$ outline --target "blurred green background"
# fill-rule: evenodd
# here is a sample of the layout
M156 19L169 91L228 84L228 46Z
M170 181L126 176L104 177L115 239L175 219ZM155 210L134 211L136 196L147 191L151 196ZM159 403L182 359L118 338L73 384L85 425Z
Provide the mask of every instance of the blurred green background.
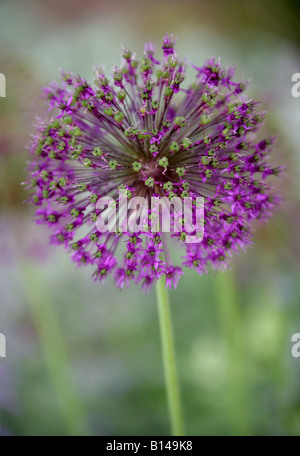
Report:
M44 106L40 99L41 88L59 76L59 67L78 73L91 80L93 65L105 63L107 71L119 60L121 44L142 55L144 41L156 42L159 47L166 32L176 34L178 52L199 66L210 56L220 56L224 65L236 66L238 78L251 78L248 94L262 101L262 107L268 111L265 133L279 136L273 158L274 163L286 165L286 177L277 184L284 201L267 225L257 225L254 245L247 252L235 257L230 271L199 276L195 273L187 272L171 296L179 373L188 435L300 435L300 360L291 357L291 335L300 331L300 271L299 152L300 100L291 96L292 74L300 71L300 3L296 0L161 1L31 0L0 0L0 72L5 74L7 82L6 98L0 98L0 330L7 341L7 358L0 358L0 435L168 435L169 430L160 347L155 292L144 295L137 286L119 292L110 280L101 286L90 279L91 270L76 269L62 250L48 246L48 229L33 224L33 209L23 203L26 196L20 182L25 179L28 154L26 148L36 117L43 112Z

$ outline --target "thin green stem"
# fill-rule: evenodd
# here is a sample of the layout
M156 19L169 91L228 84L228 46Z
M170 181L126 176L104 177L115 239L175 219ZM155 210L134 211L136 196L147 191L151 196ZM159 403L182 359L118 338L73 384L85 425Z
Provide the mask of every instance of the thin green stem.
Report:
M180 396L176 365L174 342L171 316L168 292L166 288L166 282L165 277L161 277L157 283L156 288L157 300L159 317L162 348L163 361L166 384L168 403L172 432L172 436L184 436L184 429Z

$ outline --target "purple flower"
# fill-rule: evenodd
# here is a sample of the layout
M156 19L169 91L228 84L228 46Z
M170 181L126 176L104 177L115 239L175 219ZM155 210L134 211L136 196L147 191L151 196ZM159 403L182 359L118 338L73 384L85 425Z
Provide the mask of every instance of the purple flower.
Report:
M52 116L39 123L31 148L34 157L31 162L29 186L35 190L31 200L37 207L36 216L38 222L46 224L52 229L51 243L63 245L71 254L71 259L81 265L91 264L95 267L94 278L100 281L113 272L118 287L128 286L131 281L139 282L146 291L161 275L165 275L167 287L176 286L182 272L181 267L173 265L170 258L168 242L173 240L186 249L182 264L203 273L209 264L217 268L225 268L233 253L250 244L252 235L251 220L258 218L263 219L269 216L278 198L272 194L272 188L267 181L268 176L278 175L281 170L272 166L267 160L274 138L269 138L255 142L255 133L262 125L264 114L257 111L257 104L243 95L247 83L233 81L234 72L232 68L222 68L218 61L211 59L202 67L193 66L196 72L195 82L190 88L182 88L186 67L174 50L175 41L172 36L164 36L162 63L154 57L155 46L146 43L144 57L138 62L130 50L122 49L122 64L120 68L114 67L110 80L101 69L96 69L95 84L91 85L82 78L66 72L62 72L63 86L53 84L45 90ZM119 225L115 232L100 230L97 221L106 211L96 203L103 197L111 197L116 208L120 209L125 199L129 202L136 197L142 197L148 201L153 197L172 199L204 198L204 235L201 243L186 243L187 226L183 223L180 230L174 230L169 238L161 231L153 232L154 211L147 207L148 222L134 232Z

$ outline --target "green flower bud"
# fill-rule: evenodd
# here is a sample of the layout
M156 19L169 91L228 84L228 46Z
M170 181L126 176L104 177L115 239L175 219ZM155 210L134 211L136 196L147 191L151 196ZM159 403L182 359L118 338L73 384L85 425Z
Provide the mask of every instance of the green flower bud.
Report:
M142 58L141 61L141 70L144 72L149 71L151 67L151 60L148 58Z
M83 163L84 167L92 167L92 161L90 159L86 158L83 160Z
M57 149L62 151L65 150L66 146L66 143L62 141L63 142L61 142L57 145Z
M177 152L181 149L180 148L179 144L175 141L173 141L170 146L170 151L173 152Z
M231 190L232 188L232 183L229 181L228 181L224 183L224 188L227 190Z
M54 141L53 137L49 136L48 136L45 142L45 145L48 146L52 145L54 142Z
M49 185L49 187L51 190L55 190L58 186L57 182L53 181L51 181Z
M59 186L63 187L64 186L65 186L67 182L65 178L59 178L58 182Z
M186 239L186 233L185 232L181 232L180 235L180 239L181 241L185 241Z
M159 165L162 167L166 168L167 167L169 163L167 157L162 157L159 161Z
M170 191L173 189L173 184L169 181L165 183L163 187L165 189L163 190Z
M147 187L153 187L154 185L154 178L152 177L150 177L146 179L145 184Z
M51 223L55 223L56 221L56 215L54 214L49 215L47 216L47 220Z
M120 101L124 100L126 96L126 94L125 90L121 89L123 90L120 90L117 94L117 96Z
M87 189L87 185L82 183L78 184L78 190L81 192L85 191Z
M83 146L81 145L77 145L75 148L74 152L76 152L79 156L83 151Z
M61 128L58 132L58 136L63 137L67 134L65 129Z
M205 103L209 102L211 98L211 97L208 93L204 93L202 96L202 101Z
M58 199L60 203L65 204L69 203L67 202L69 201L67 196L63 196L65 197L61 197Z
M95 222L96 220L97 222L98 216L96 212L92 212L90 215L90 217L91 221Z
M50 123L51 128L56 130L60 128L60 126L61 126L59 121L58 119L54 119L51 124Z
M210 163L210 161L209 157L205 156L202 156L201 159L201 163L206 166Z
M114 97L113 93L112 92L108 92L107 94L106 92L105 98L107 102L109 102L113 101Z
M130 59L132 54L130 50L126 49L126 50L124 49L122 53L122 57L127 60L129 60Z
M112 116L114 113L113 109L110 107L105 107L103 111L104 113L105 114L109 116Z
M148 99L149 97L149 93L146 91L141 91L140 96L142 99ZM144 109L143 107L140 109Z
M200 116L200 124L204 126L205 125L207 125L210 121L209 116L208 116L204 114Z
M186 121L184 117L176 117L174 121L174 125L178 125L180 127L184 127L186 125Z
M178 62L177 58L172 55L169 55L168 61L168 65L169 64L171 68L175 68L177 66Z
M71 211L71 216L75 218L78 217L79 213L80 212L76 209L74 207Z
M142 164L136 161L135 160L132 164L133 169L135 172L139 172L142 167Z
M171 124L172 123L168 120L164 120L162 123L162 125L166 128L170 128Z
M147 138L146 130L142 129L138 134L138 139L143 140Z
M78 127L76 127L72 129L71 134L74 136L82 136L82 132L80 128Z
M105 87L107 86L109 82L107 78L102 75L100 75L100 76L97 80L98 84L101 86Z
M124 118L124 114L121 112L117 112L116 114L115 112L114 119L117 123L121 123Z
M115 70L113 73L113 77L115 81L119 82L122 81L123 76L120 70Z
M91 203L96 203L98 199L98 195L97 194L93 194L89 196L89 199Z
M41 155L43 151L43 147L42 145L38 145L36 149L35 150L35 155L39 156Z
M191 196L190 195L188 191L184 190L181 194L181 197L184 198Z
M191 147L192 142L189 138L185 138L182 140L182 144L185 149L187 149L190 145Z
M155 154L158 150L157 146L155 144L151 144L149 148L149 152L152 154Z
M63 118L63 122L68 125L72 124L73 122L72 117L69 115L65 115Z
M179 85L184 81L185 77L183 73L178 72L175 77L174 81L176 85Z
M40 174L41 178L43 179L47 179L49 175L49 172L45 170L42 170Z
M113 170L115 170L117 168L118 164L119 163L115 160L110 160L108 164L110 169Z
M170 87L166 87L165 90L165 97L170 98L173 93L173 89Z
M96 93L96 97L100 99L103 99L105 95L105 92L102 90L98 90Z
M102 251L101 250L97 250L97 252L95 252L94 257L97 258L101 258L102 256Z
M96 157L98 157L102 156L103 153L101 147L97 146L99 147L95 147L93 151L93 155Z
M186 171L184 167L179 167L176 169L176 173L181 177L183 177Z

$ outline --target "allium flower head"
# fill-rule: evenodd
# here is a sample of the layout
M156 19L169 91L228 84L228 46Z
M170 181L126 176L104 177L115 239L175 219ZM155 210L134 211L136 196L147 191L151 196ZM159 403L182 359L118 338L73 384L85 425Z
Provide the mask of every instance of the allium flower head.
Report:
M251 242L251 220L268 216L277 199L266 181L269 175L277 175L280 170L271 166L266 159L274 138L255 141L255 133L263 122L263 113L257 111L257 104L243 95L247 83L233 81L234 70L221 67L219 62L212 58L201 67L193 66L196 72L195 82L190 88L184 88L186 66L175 53L173 36L165 36L162 47L163 55L160 62L154 55L155 47L150 43L145 45L144 57L139 62L131 51L123 48L121 68L114 67L110 78L98 67L93 86L81 77L62 71L63 85L52 84L46 91L52 117L40 122L31 147L34 157L30 165L30 184L35 190L31 201L37 206L36 214L38 222L47 224L52 230L51 242L64 245L78 265L89 264L95 267L94 278L100 281L113 272L118 287L133 281L140 282L145 290L162 275L166 275L167 286L176 286L182 271L181 267L172 264L167 243L176 242L186 251L181 264L202 273L210 263L215 267L225 267L233 253ZM120 208L126 198L128 205L126 217L139 210L129 203L139 196L150 202L153 197L169 199L204 198L204 233L201 242L186 242L187 232L185 224L181 222L181 228L169 235L152 229L156 212L147 207L148 221L139 224L134 233L116 222L116 232L100 230L97 221L108 209L96 204L103 196L114 203L115 208Z

